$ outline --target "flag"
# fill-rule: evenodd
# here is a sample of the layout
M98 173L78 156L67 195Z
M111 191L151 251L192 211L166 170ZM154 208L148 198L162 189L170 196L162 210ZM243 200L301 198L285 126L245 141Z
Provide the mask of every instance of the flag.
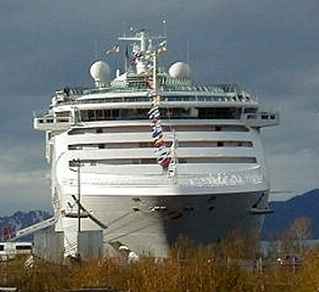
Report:
M149 111L148 114L149 115L156 111L159 111L159 107L157 106L152 107Z
M161 126L161 121L160 120L156 118L157 119L153 119L151 125L153 127Z
M162 131L162 128L160 124L156 124L158 125L154 125L152 128L153 131L159 130Z
M168 155L169 153L169 151L166 146L162 146L160 147L156 150L156 154L160 156L161 157L164 155Z
M153 131L152 136L154 138L160 135L161 133L162 135L162 130L160 129L155 129L155 131Z
M159 43L159 47L157 51L157 54L161 54L166 52L167 50L167 40L165 40Z
M163 134L161 132L159 135L153 138L154 143L156 143L156 141L157 141L162 138L163 138Z
M136 51L138 52L134 52L134 56L135 58L139 58L143 56L142 52L140 51Z
M158 49L157 52L159 54L161 54L167 52L167 48L166 47L162 47Z
M154 142L154 146L157 147L165 146L166 144L163 138L162 138L158 139L158 140Z
M153 119L154 117L157 118L160 116L160 111L158 110L156 110L150 114L149 115L149 119Z
M148 87L151 89L153 89L153 81L151 81L147 80L146 82Z
M119 45L116 45L111 48L105 51L106 55L108 55L114 53L118 53L120 52L120 48Z
M158 105L160 103L161 99L161 97L159 96L155 96L157 95L153 96L153 98L152 102L153 106ZM156 95L156 92L155 93Z
M157 158L158 163L160 163L167 158L168 158L168 153L166 153L168 152L164 153Z
M158 151L156 151L156 155L158 156L157 160L160 161L158 160L163 160L165 158L169 155L169 151L165 148L165 145L164 148L162 150Z
M166 146L165 145L161 145L163 146L158 147L156 151L157 152L158 152L166 150Z
M155 117L155 119L160 117L160 112L159 111L155 111L155 112L149 115L149 119L152 119L152 121Z
M156 122L158 123L152 123L152 129L153 131L158 129L162 129L160 122Z
M169 167L171 159L170 157L167 157L164 159L160 162L159 162L161 166L165 169L167 169Z
M167 44L167 40L163 40L163 41L159 43L160 48L161 47L165 47Z
M160 123L160 121L159 117L156 117L152 118L152 123L153 125L157 123Z

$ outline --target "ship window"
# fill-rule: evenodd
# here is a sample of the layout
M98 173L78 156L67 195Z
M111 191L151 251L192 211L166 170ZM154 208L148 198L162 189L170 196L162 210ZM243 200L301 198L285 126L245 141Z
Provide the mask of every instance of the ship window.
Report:
M256 113L257 112L257 108L245 108L244 111L244 113Z
M257 116L254 114L249 114L248 116L247 114L247 119L256 119Z
M224 125L221 127L221 131L232 132L247 132L250 130L247 127L238 125Z
M173 96L175 95L167 96L162 96L162 101L175 102L190 102L194 101L203 102L217 102L215 101L221 102L236 101L240 100L241 101L245 101L245 100L249 101L249 96L240 96L236 97L236 95L228 96L223 95L225 94L219 94L217 95L187 95ZM78 101L79 103L92 104L112 103L133 102L147 102L151 99L147 96L135 96L127 97L117 96L119 97L95 98L88 98ZM224 91L223 89L223 93L231 92L234 93L234 91ZM205 91L207 92L207 88Z
M255 163L257 162L255 157L197 157L199 158L194 157L192 158L184 158L178 159L178 163Z
M59 118L55 121L62 123L65 123L69 122L69 119L63 118Z
M257 163L256 157L192 157L190 158L178 158L178 163L181 164L221 164L226 163L230 164L239 163ZM123 158L118 159L113 159L89 160L81 160L81 162L84 166L89 165L89 166L106 165L131 165L152 164L157 164L156 159L154 158L144 158L140 159L136 158L129 159ZM72 166L72 161L69 161L69 165Z
M96 119L95 111L93 110L88 110L88 121L95 121Z
M68 150L82 150L83 149L82 145L68 145Z
M32 248L32 246L30 245L17 245L16 248L16 250L31 250Z
M97 110L96 112L96 116L97 120L105 120L104 111L105 110Z
M199 108L199 113L198 117L201 119L239 119L241 115L241 108L223 107L219 108Z
M231 107L208 108L175 107L177 108L161 108L160 111L161 115L161 119L239 119L241 114L241 108ZM123 109L83 110L81 112L81 120L85 122L88 121L115 120L147 120L149 108L131 108L127 109Z
M81 120L86 121L90 120L89 119L88 116L88 111L86 110L84 110L80 112Z
M211 141L180 141L182 142L178 142L178 147L182 148L185 147L189 148L190 147L215 147L217 146L217 142Z
M173 125L171 126L163 124L162 127L163 131L167 132L171 132L173 129L177 132L189 132L194 131L199 132L197 131L206 132L215 131L236 132L249 132L249 129L247 127L240 125L220 125L216 126L212 125L194 125L196 124L188 125ZM104 127L95 127L89 128L73 129L68 132L69 135L73 135L89 133L136 133L149 132L151 131L151 127L147 125L144 126L128 125L126 126Z
M70 116L70 112L68 111L64 111L62 112L55 112L56 117L69 117Z
M0 245L0 251L4 251L4 245Z
M123 143L107 143L101 144L103 143L89 144L80 144L68 145L68 150L99 149L120 149L143 148L153 148L154 144L151 142L127 142ZM179 148L189 148L194 147L192 148L207 147L253 147L252 142L248 141L181 141L177 143ZM166 147L170 147L172 143L171 141L166 141Z
M96 133L103 133L103 129L101 128L96 128Z

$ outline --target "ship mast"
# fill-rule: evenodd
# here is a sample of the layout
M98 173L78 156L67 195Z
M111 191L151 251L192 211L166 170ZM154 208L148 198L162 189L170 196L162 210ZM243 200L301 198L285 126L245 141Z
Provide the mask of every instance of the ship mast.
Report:
M145 76L146 83L149 89L149 95L151 100L152 106L148 114L149 119L151 120L152 134L155 151L157 158L157 162L161 165L163 170L170 177L175 177L176 171L175 146L176 142L175 132L173 134L173 140L170 147L167 146L167 142L164 136L161 125L160 108L161 97L159 96L157 72L158 66L158 57L164 52L166 52L166 42L167 44L166 36L160 36L156 37L152 36L144 30L139 31L141 32L137 32L135 36L127 36L119 37L118 41L126 41L133 42L132 49L132 62L135 66L136 74L141 76ZM127 48L127 54L128 52L128 46Z

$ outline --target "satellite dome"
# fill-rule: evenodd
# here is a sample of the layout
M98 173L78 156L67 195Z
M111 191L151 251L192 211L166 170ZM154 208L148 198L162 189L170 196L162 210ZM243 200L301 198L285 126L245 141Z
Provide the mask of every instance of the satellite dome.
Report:
M109 80L110 80L111 70L110 71L110 66L106 63L102 61L96 61L90 68L90 74L95 81L98 82L105 82Z
M172 78L185 79L190 79L191 74L191 70L189 65L183 62L175 62L169 69L169 74Z

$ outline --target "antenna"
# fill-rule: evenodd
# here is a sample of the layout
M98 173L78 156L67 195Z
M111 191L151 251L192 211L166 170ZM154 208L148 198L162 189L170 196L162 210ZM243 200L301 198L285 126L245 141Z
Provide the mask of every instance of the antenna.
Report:
M96 39L94 42L94 55L95 59L98 59L98 42Z
M163 29L163 36L166 37L167 37L167 22L166 17L163 17L162 21Z
M190 42L188 39L186 42L186 63L190 65Z
M123 28L122 26L123 30L123 36L126 37L126 33L127 25L126 21L123 21L122 24Z

